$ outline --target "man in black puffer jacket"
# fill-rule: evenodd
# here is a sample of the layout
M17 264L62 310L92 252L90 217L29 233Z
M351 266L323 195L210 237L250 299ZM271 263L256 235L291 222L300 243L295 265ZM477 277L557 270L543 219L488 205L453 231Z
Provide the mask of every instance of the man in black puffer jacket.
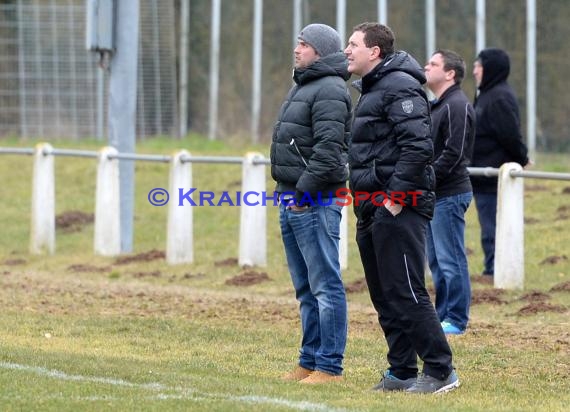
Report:
M394 51L394 35L389 27L376 23L364 23L355 27L345 52L349 61L349 71L362 77L356 85L362 93L354 113L351 142L349 148L350 186L354 196L355 210L358 219L356 237L371 298L387 341L389 368L374 389L382 391L403 390L415 393L439 393L451 390L460 385L452 364L452 353L425 286L425 264L426 228L433 213L435 198L434 190L435 180L432 164L433 145L430 133L430 117L427 97L421 86L425 81L423 70L408 53ZM417 356L423 360L423 374L418 376Z
M345 82L349 77L346 57L341 51L341 38L334 29L324 24L310 24L300 32L295 53L294 85L282 106L274 130L271 148L271 174L277 183L276 190L280 194L280 224L289 270L300 306L300 314L303 334L298 365L293 371L285 375L284 379L313 384L342 380L342 368L347 332L347 309L345 291L340 272L339 253L340 225L342 206L340 200L335 199L338 190L346 187L347 174L347 153L351 111L351 99Z
M480 52L474 64L473 74L477 83L478 93L474 103L477 124L472 165L474 167L488 167L499 168L503 163L515 162L524 167L529 163L528 152L521 135L519 110L515 95L507 80L510 70L510 62L508 54L503 50L496 48L488 48ZM494 275L494 263L498 177L470 176L481 229L481 243L484 254L484 264L483 275Z

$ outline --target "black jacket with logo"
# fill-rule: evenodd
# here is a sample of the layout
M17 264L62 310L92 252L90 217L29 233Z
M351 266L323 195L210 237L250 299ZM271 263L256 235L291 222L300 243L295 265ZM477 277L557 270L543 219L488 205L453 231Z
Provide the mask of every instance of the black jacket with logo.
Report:
M467 167L470 163L472 156L475 132L475 112L467 97L458 84L453 84L431 105L432 133L434 144L434 160L433 164L436 177L436 198L471 192L472 188Z
M320 192L324 199L339 189L345 187L348 176L347 155L352 105L346 82L350 76L346 56L339 52L321 58L306 68L294 70L294 80L296 84L289 92L280 110L273 134L271 148L271 175L277 183L276 192L295 192L297 200L301 200L308 193L315 202Z
M353 192L363 191L372 193L378 191L385 192L389 198L394 194L417 193L405 197L406 206L429 218L433 216L435 200L435 177L432 165L433 153L433 145L430 133L430 117L428 100L421 84L425 83L424 71L414 58L405 52L401 51L387 56L371 71L353 84L362 94L355 109L352 130L352 136L349 149L350 187ZM353 209L359 219L366 219L374 213L375 206L372 201L365 201Z
M483 67L483 75L479 90L479 94L474 103L477 125L472 166L477 167L492 167L497 168L507 162L516 162L524 167L528 162L527 148L523 142L520 130L520 119L519 110L515 95L507 80L510 70L509 56L501 49L490 48L482 51L479 55L479 59ZM470 176L474 192L485 192L490 193L497 192L497 177Z

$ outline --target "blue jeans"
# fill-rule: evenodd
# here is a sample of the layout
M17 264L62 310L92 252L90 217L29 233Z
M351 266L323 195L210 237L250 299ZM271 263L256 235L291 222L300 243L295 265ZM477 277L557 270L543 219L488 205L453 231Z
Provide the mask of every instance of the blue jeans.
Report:
M471 192L448 196L437 199L433 218L427 232L427 251L428 263L431 271L436 293L435 307L440 321L447 321L465 331L468 321L471 296L471 288L464 240L465 226L465 220L464 216L469 206L473 196Z
M479 221L481 228L481 244L484 254L484 267L483 274L490 275L494 274L495 241L496 225L497 201L497 193L474 193L474 195Z
M284 205L280 205L280 226L288 265L297 300L300 302L300 312L302 331L302 338L299 361L299 365L309 370L318 370L335 375L341 375L347 335L347 307L345 291L340 272L339 250L341 207L333 203L328 206L314 205L300 212L287 209Z

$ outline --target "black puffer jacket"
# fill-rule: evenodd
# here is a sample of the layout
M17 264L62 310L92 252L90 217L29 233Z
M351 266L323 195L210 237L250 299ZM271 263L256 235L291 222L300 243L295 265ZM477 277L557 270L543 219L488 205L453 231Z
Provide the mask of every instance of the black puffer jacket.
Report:
M346 186L348 176L347 163L347 154L351 114L351 99L345 82L350 76L347 70L348 64L344 54L339 52L321 58L306 68L294 70L295 86L291 89L279 112L278 120L274 128L271 149L271 175L277 183L276 192L295 192L299 201L306 192L316 201L319 192L328 198L328 194Z
M507 162L517 162L524 167L528 162L527 148L523 142L520 130L520 121L519 110L515 95L507 80L510 70L509 56L501 49L490 48L480 52L479 59L483 67L483 75L479 89L479 94L474 103L477 124L472 162L471 166L478 167L492 167L497 168ZM474 192L497 193L497 177L470 176Z
M358 191L372 192L383 191L390 197L392 192L400 193L419 192L416 196L405 195L405 205L412 207L416 212L429 218L433 216L435 201L434 187L435 177L432 165L433 145L430 133L430 118L428 101L425 93L421 86L425 81L423 70L414 58L405 52L397 52L388 56L377 66L360 80L354 83L355 87L361 91L361 96L355 109L349 153L350 177L350 187L353 192ZM355 213L359 219L366 219L372 215L376 206L369 200L355 207Z

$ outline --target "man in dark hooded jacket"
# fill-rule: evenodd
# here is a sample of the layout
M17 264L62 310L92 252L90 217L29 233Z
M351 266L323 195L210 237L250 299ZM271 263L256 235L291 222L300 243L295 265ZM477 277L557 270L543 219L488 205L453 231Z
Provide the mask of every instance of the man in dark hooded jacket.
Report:
M519 109L515 95L507 80L510 70L510 64L509 57L505 51L497 48L489 48L481 51L474 64L473 74L478 88L478 94L474 102L477 123L472 163L472 167L489 167L498 168L503 164L509 162L515 162L524 167L529 163L528 152L521 135ZM494 264L498 177L470 176L481 229L481 243L484 254L484 266L483 275L494 275Z
M346 164L351 112L351 99L345 82L349 77L346 56L342 53L340 36L332 27L322 24L310 24L300 32L295 50L294 84L282 106L274 130L271 148L271 172L282 200L280 206L280 224L289 270L300 306L301 325L303 334L298 365L283 378L309 384L340 381L347 334L347 308L345 292L340 270L339 255L340 226L342 206L335 196L339 190L345 188L348 175Z
M371 299L376 311L388 345L388 361L390 366L374 389L381 391L405 390L416 393L441 393L459 387L459 381L452 365L452 353L425 286L425 270L426 227L433 213L435 177L432 165L433 145L430 133L430 118L428 100L421 86L426 80L421 66L407 52L394 52L394 35L389 27L376 23L363 23L356 26L345 50L349 63L348 70L362 78L354 85L362 93L354 112L351 142L349 148L350 187L354 194L355 210L358 219L356 238ZM417 356L423 360L423 374L418 376Z

